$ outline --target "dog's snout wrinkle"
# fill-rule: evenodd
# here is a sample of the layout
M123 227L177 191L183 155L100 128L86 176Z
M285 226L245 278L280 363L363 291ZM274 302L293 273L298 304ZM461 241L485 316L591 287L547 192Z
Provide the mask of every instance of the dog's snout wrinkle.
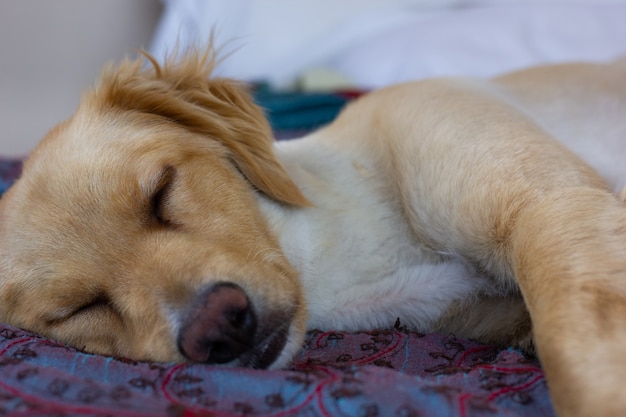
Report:
M257 323L256 316L251 303L245 292L237 285L225 282L213 285L198 296L183 320L183 324L178 336L178 347L182 355L191 361L196 362L221 364L233 361L245 353L253 349Z

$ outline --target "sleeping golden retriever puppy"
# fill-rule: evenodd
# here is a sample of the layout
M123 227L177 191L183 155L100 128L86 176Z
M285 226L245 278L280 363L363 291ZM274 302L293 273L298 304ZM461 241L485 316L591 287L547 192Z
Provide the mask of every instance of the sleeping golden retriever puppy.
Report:
M300 140L274 143L266 120L239 82L209 78L215 56L210 52L189 54L183 59L144 69L140 60L106 70L95 89L87 93L74 116L51 131L27 161L22 176L0 202L0 319L93 352L145 360L220 363L261 368L286 366L300 347L306 328L357 330L393 325L397 318L415 330L448 332L489 342L536 349L543 363L557 411L562 416L626 416L626 207L616 194L626 181L626 63L560 65L522 71L491 80L437 79L400 85L374 92L349 105L334 123Z

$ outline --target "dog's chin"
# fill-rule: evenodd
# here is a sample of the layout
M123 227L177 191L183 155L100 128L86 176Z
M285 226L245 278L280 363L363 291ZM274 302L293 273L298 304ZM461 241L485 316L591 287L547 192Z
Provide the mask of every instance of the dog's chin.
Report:
M283 369L288 367L291 363L293 359L301 350L303 346L305 335L305 330L299 329L292 323L287 334L286 342L280 353L268 368L269 369Z
M260 340L256 347L231 363L230 365L256 369L284 369L290 364L293 358L301 348L304 337L304 333L297 329L292 325L276 329Z

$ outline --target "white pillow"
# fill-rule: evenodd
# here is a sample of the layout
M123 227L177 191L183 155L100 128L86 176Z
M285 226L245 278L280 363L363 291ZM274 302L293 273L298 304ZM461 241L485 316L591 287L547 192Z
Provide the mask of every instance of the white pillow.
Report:
M214 27L216 31L216 44L223 47L223 52L233 52L217 69L217 74L254 81L265 80L279 86L288 86L309 68L323 67L341 72L362 88L374 88L405 80L444 75L488 76L522 67L544 63L577 60L605 61L626 54L626 5L624 1L574 0L515 1L510 0L317 0L166 0L163 17L154 37L151 50L160 59L178 42L183 46L205 43Z

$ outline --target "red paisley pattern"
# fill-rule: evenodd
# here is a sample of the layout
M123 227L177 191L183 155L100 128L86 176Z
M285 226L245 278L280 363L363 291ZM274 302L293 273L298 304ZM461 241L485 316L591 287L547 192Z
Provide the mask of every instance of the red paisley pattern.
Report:
M543 373L536 359L527 357L515 350L503 350L450 336L432 334L424 335L399 329L355 333L335 332L309 332L304 347L289 370L266 371L193 364L146 363L84 353L28 332L0 324L0 416L110 416L129 417L152 416L321 416L400 416L404 417L447 416L553 416Z

